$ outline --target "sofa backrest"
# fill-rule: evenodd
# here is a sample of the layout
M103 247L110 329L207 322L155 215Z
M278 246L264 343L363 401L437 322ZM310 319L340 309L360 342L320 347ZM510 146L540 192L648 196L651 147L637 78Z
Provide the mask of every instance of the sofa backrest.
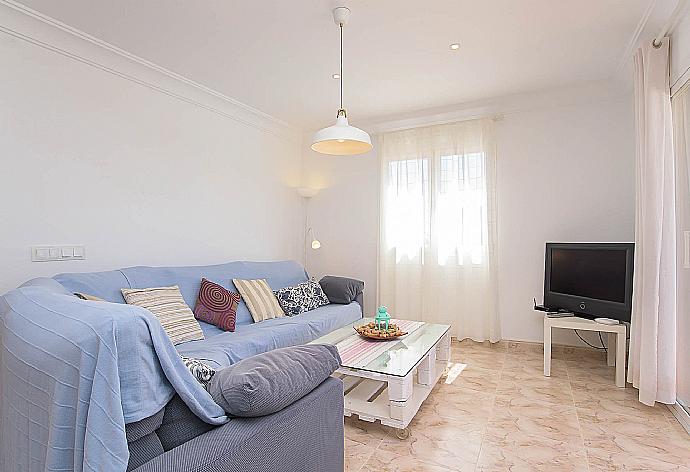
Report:
M307 275L303 267L295 261L255 262L238 261L218 265L175 267L152 267L140 266L105 272L83 273L70 273L57 275L53 278L72 292L82 292L113 302L124 303L120 288L143 288L178 285L185 301L193 309L196 302L202 276L232 291L237 291L232 282L232 278L245 279L265 278L274 290L306 281ZM236 324L240 325L253 323L246 304L242 301L238 307Z
M60 283L72 293L82 293L98 297L110 302L121 303L125 303L124 299L120 290L123 288L131 288L127 279L120 269L111 271L82 273L65 273L56 275L53 279Z

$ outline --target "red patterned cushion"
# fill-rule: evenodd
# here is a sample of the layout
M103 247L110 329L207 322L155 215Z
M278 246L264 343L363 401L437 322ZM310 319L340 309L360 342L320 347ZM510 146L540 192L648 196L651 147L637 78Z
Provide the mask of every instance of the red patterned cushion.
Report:
M236 311L241 298L239 294L228 290L223 287L204 278L202 278L201 284L196 304L194 310L195 317L199 320L215 325L224 330L234 332L236 319Z

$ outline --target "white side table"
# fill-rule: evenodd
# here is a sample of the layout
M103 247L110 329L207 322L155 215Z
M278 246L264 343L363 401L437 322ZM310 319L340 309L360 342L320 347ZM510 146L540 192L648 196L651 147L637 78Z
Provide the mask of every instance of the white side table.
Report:
M627 338L626 327L624 324L610 325L601 324L591 320L574 316L557 318L551 318L544 316L544 376L550 376L551 364L551 350L552 328L557 328L604 332L608 333L608 340L607 363L610 366L616 365L615 378L615 382L617 387L625 388L626 344Z

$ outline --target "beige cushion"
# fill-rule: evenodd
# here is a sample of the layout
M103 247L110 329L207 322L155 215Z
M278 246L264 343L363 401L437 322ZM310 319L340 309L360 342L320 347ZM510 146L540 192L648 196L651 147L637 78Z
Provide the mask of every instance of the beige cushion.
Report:
M237 279L233 279L233 283L246 303L254 321L256 322L285 316L284 313L278 302L272 290L265 279L245 280Z
M145 308L155 315L173 344L177 344L182 342L205 339L202 330L192 311L183 299L178 286L146 288L136 289L121 289L124 298L127 303Z

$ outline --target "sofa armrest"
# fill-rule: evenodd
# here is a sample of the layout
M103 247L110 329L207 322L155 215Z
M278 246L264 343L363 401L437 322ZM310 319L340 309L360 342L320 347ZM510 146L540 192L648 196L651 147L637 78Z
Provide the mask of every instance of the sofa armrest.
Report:
M164 471L187 472L292 472L342 471L344 466L343 385L339 379L330 377L310 393L283 410L267 416L252 418L233 418L226 424L199 436L175 448L136 468L133 472L155 472Z
M345 277L333 276L324 276L319 282L324 292L331 303L342 304L348 304L354 301L358 303L363 307L363 298L364 282L359 280Z

